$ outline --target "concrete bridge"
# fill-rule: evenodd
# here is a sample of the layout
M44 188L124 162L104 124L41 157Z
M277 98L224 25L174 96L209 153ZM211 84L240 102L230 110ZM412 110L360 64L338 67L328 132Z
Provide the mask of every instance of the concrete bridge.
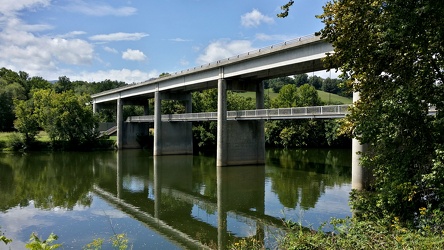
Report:
M161 113L161 100L179 100L185 102L186 113L192 113L191 92L214 88L218 88L217 131L217 153L216 162L217 166L265 164L265 146L264 119L229 119L227 109L227 90L256 92L256 110L264 110L264 93L263 80L284 76L312 72L326 69L321 60L333 51L333 46L314 34L279 44L190 69L174 73L168 76L103 92L93 95L93 108L95 112L102 108L110 107L117 109L117 145L119 149L134 146L136 135L147 131L147 125L143 123L128 122L124 123L122 109L123 105L140 105L144 107L147 115L148 107L148 99L154 98L154 147L153 152L154 156L177 154L192 154L192 125L191 121L171 122L164 122ZM354 162L353 162L357 183L354 188L361 188L363 181L363 175L356 152L365 150L356 141L353 145Z

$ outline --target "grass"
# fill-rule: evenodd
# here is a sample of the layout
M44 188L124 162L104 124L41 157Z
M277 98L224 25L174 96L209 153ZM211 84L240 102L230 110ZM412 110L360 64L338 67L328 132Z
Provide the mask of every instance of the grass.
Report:
M318 90L317 91L319 96L323 102L327 104L332 103L336 104L337 103L348 104L352 104L353 102L352 98L349 98L326 92Z
M48 135L45 131L40 131L38 135L37 133L36 140L43 142L49 142L50 140L49 136ZM9 139L9 138L14 132L0 132L0 142L6 143Z

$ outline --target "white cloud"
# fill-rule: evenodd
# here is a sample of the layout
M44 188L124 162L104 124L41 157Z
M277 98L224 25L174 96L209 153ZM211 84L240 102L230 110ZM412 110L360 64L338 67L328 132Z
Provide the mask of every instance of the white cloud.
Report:
M197 59L197 63L201 64L205 64L217 61L218 60L227 58L236 55L242 54L254 50L250 41L244 40L236 40L232 41L222 40L214 42L207 46L204 51Z
M253 9L252 11L245 14L241 16L241 22L242 26L247 27L254 27L258 26L263 23L267 23L269 24L274 23L274 19L270 17L264 15L259 11L257 9Z
M86 32L82 31L74 31L58 36L60 38L72 38L82 35L86 34Z
M108 15L117 16L129 16L135 14L137 11L137 9L132 7L114 7L105 3L107 2L95 3L88 2L81 0L71 1L71 3L65 7L65 9L74 12L81 13L86 15L97 16L110 16Z
M110 53L117 54L118 52L116 49L106 46L102 48L104 49L104 50Z
M102 70L94 72L83 72L77 75L73 75L69 78L74 81L76 80L80 80L92 82L94 81L96 82L103 81L107 79L126 82L127 83L138 83L143 82L151 78L159 77L159 72L155 70L149 72L145 72L138 70L122 69L118 70L114 69L105 71Z
M32 75L42 75L42 72L49 72L57 70L61 64L80 65L87 65L92 63L94 55L93 45L81 39L68 39L61 37L38 36L34 35L33 31L37 31L49 29L51 27L44 25L30 25L15 17L12 16L8 18L0 18L0 46L0 65L16 71L20 70L25 71Z
M89 37L90 40L97 41L102 41L106 42L115 41L134 41L142 39L144 37L149 36L148 34L144 33L131 33L117 32L119 33L104 34L96 35Z
M174 39L169 39L170 41L177 42L188 42L192 41L192 40L180 38L172 38Z
M126 51L122 53L122 58L126 60L141 61L145 60L146 58L146 57L142 51L138 50L127 49Z
M2 2L0 5L0 13L1 13L6 16L15 16L16 12L26 8L31 9L29 8L45 7L50 5L51 0L2 0Z

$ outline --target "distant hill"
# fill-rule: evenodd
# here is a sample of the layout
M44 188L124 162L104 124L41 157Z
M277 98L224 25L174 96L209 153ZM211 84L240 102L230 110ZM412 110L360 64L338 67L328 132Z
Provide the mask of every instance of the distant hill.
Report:
M334 104L352 104L353 102L352 98L349 98L326 92L318 90L317 91L319 96L324 103L329 104L329 103Z
M353 103L352 98L343 97L335 94L328 93L323 91L317 90L319 96L324 103L328 105L329 104L351 104ZM265 94L270 96L271 100L277 97L279 93L275 93L270 89L265 89ZM245 97L250 97L254 99L255 97L255 93L253 92L245 92L243 93L238 93L241 95Z

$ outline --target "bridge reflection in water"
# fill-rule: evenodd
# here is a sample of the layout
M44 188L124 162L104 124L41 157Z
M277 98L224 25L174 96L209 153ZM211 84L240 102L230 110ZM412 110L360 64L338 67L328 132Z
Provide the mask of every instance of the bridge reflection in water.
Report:
M266 210L266 188L270 178L275 178L278 173L263 165L259 166L251 166L216 168L207 166L214 166L215 158L189 155L161 156L149 156L138 150L121 150L116 152L117 156L116 172L115 178L110 178L109 170L115 166L102 167L93 171L96 178L93 192L116 208L134 218L172 243L178 246L190 249L201 248L224 249L231 244L244 238L254 238L262 242L267 246L275 246L275 238L271 234L281 233L285 229L282 219ZM319 190L318 184L324 188L331 184L326 180L316 181L310 185L317 192L316 197L307 207L313 207L324 190ZM344 184L349 186L350 176L348 172L345 182L340 181L339 185ZM299 183L299 192L303 193L307 192L306 188L301 188L304 183ZM306 169L308 165L300 164L301 170ZM100 177L102 171L107 178ZM278 179L273 179L272 186ZM285 185L285 180L279 185ZM147 158L141 161L141 157ZM307 198L301 197L302 201Z
M94 193L120 210L128 214L177 245L188 248L213 248L226 249L227 245L244 237L251 237L262 240L266 237L264 227L271 227L266 231L282 229L282 220L264 214L265 200L265 166L245 166L238 168L215 168L215 173L209 173L211 182L217 183L216 190L205 190L216 188L211 184L207 185L193 186L193 178L200 178L201 173L193 172L193 156L188 155L166 156L154 156L152 161L146 161L147 166L143 169L131 163L140 164L140 161L131 161L131 156L118 150L116 182L105 182L97 183L93 189ZM128 173L132 170L138 171L146 168L146 173ZM146 196L141 199L141 195Z

